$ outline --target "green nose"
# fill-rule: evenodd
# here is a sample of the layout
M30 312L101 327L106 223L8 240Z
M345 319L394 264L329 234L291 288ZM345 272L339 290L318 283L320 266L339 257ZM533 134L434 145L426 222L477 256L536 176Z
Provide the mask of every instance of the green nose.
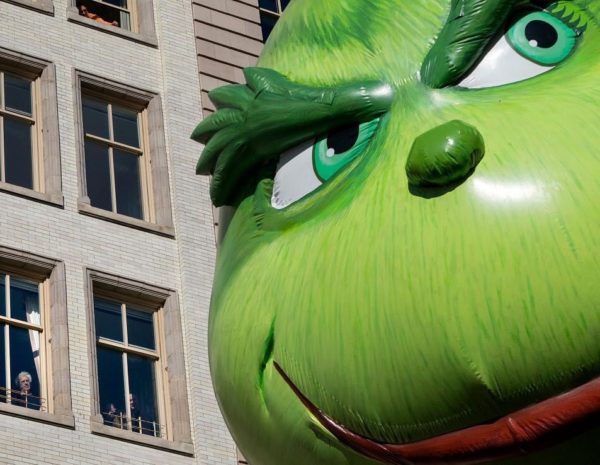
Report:
M485 146L483 138L479 131L474 127L461 121L455 120L437 127L421 135L415 140L410 152L406 165L406 171L408 179L410 185L419 187L438 186L445 186L462 180L470 174L483 158L485 151Z

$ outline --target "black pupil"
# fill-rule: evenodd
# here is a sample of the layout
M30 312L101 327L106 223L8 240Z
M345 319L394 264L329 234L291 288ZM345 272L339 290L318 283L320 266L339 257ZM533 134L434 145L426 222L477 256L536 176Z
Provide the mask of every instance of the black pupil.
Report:
M357 142L359 134L359 124L354 124L336 129L329 132L327 138L327 147L334 150L335 154L341 154L351 149Z
M552 25L544 21L538 20L533 20L526 25L525 34L528 41L534 41L537 43L537 47L546 48L551 48L558 42L558 33Z

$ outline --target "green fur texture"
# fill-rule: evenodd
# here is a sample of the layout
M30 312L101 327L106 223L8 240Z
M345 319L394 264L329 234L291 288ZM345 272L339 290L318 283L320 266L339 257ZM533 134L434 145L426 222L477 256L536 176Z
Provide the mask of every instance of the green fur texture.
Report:
M455 59L451 68L441 41L459 2L444 0L293 0L266 47L258 66L272 69L301 85L328 88L370 81L389 83L394 90L394 100L366 151L335 177L312 194L280 211L270 207L272 180L266 177L240 202L219 253L210 319L210 363L216 394L234 438L252 465L377 465L336 440L311 416L273 367L276 360L304 394L325 413L358 434L380 442L404 444L487 422L573 388L600 376L600 28L600 0L567 1L550 7L554 15L567 14L578 29L587 24L575 52L552 71L521 82L477 91L453 87L458 75L474 64L472 56ZM477 129L485 142L486 155L467 180L435 195L420 195L409 188L405 167L414 142L423 134L456 119ZM498 462L493 465L589 465L600 462L599 428L534 454ZM506 16L491 8L481 23L500 31ZM521 2L518 7L548 6L548 2ZM431 63L429 84L421 77L426 63ZM503 2L479 1L486 8Z

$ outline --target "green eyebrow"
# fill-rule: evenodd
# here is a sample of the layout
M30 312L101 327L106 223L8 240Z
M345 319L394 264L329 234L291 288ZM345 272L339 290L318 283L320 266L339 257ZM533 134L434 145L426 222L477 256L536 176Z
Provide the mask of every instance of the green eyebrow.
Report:
M262 68L245 68L244 73L247 84L225 86L211 91L208 96L219 110L199 123L191 138L206 145L196 167L197 174L212 174L211 197L215 206L232 205L235 201L236 190L252 170L270 161L278 159L283 152L305 141L326 133L335 128L353 123L367 122L388 111L392 103L393 91L389 85L379 81L346 84L336 87L312 87L292 82L274 70Z
M482 54L496 37L510 16L519 8L530 6L546 7L553 1L503 0L452 0L450 13L446 23L434 45L426 57L421 70L421 76L424 83L432 88L440 88L450 85L456 84L465 73L474 66Z

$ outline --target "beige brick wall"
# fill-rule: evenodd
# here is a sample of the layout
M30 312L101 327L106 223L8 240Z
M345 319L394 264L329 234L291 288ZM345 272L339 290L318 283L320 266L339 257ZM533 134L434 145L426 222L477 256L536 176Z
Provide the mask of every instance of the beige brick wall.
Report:
M242 68L254 65L262 49L262 36L258 6L258 0L193 0L194 29L198 58L198 63L202 94L202 107L205 114L214 111L214 107L207 97L207 93L216 87L227 84L244 82Z
M222 419L212 391L207 354L207 320L215 254L212 211L208 195L207 179L194 176L194 167L201 148L188 137L201 117L201 92L198 79L198 59L194 45L195 34L200 45L205 40L203 86L213 86L220 81L235 80L246 56L249 64L259 51L259 30L255 22L236 19L255 10L254 2L219 0L193 2L196 13L211 20L201 22L192 20L192 3L188 0L153 0L159 48L138 43L66 20L68 0L54 0L54 17L0 0L0 46L51 61L56 64L64 209L0 192L0 245L63 260L66 267L71 384L75 429L69 429L0 414L0 464L175 464L232 465L237 462L235 448ZM178 291L180 300L195 457L189 457L90 434L90 371L84 286L84 268L91 268ZM78 212L78 182L73 85L74 69L105 77L159 94L162 99L176 237L172 239L83 215ZM228 58L233 64L216 65L215 55L221 56L221 41L229 52ZM245 52L240 33L232 31L239 25L253 45ZM220 36L204 33L211 28L218 30Z

